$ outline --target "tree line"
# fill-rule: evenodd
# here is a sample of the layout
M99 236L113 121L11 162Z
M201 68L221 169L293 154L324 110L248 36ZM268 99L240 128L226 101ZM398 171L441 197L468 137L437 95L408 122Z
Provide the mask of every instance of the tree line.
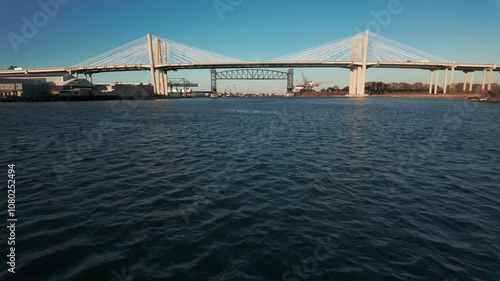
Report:
M384 82L367 82L365 86L366 91L373 94L394 93L404 93L406 92L411 93L424 92L428 92L430 85L419 82L412 83L402 82L382 83ZM456 83L454 85L448 86L447 93L462 93L463 89L464 83ZM482 84L473 84L472 93L482 92ZM441 93L443 92L443 87L438 85L438 92ZM492 86L493 89L500 87L500 85L494 83ZM350 91L348 86L344 88L343 87L342 91ZM470 93L469 89L470 85L468 83L466 92Z

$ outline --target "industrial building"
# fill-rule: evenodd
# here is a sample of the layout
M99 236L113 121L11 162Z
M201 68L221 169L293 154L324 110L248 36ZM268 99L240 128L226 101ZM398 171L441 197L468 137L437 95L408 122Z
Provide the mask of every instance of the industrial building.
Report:
M0 98L15 97L21 97L44 96L48 96L50 93L50 89L49 84L43 82L38 80L26 79L8 79L0 78Z
M84 79L79 79L69 74L61 75L47 75L43 76L35 75L28 75L21 74L15 75L0 77L0 97L29 97L54 95L69 96L80 96L91 95L96 86L90 82Z
M68 73L57 73L41 75L39 74L28 74L20 73L0 77L0 98L17 97L42 97L46 96L50 98L67 97L114 96L120 98L151 98L155 96L153 85L141 83L133 84L124 84L117 82L106 84L95 85L91 82L85 79L80 79ZM187 97L194 96L190 87L198 87L198 83L193 83L183 78L174 78L169 80L168 85L168 96L173 97Z
M117 96L123 98L127 98L132 97L136 98L153 97L154 95L154 89L152 85L139 83L140 84L132 84L110 83L112 84L97 85L97 92L102 95L110 95Z

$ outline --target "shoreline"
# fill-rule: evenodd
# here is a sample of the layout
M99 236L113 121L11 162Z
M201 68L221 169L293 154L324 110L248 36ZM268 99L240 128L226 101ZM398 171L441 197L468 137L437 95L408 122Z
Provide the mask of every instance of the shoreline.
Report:
M372 95L367 95L363 97L368 98L382 98L386 97L397 98L462 98L466 99L473 98L478 98L482 96L480 93L475 93L445 94L441 93L437 94L430 94L426 92L403 93L399 92L389 93L377 95L376 94ZM347 93L341 93L343 94L336 93L334 94L330 93L315 92L311 93L303 93L297 94L293 97L300 97L298 98L307 97L335 97L339 98L346 97Z
M26 102L73 102L96 101L105 101L128 100L154 100L177 99L185 98L183 97L160 97L156 96L152 97L131 97L109 96L63 96L65 97L57 96L33 96L31 97L15 97L1 98L0 103ZM184 97L186 98L191 98L193 97Z
M471 98L478 97L481 95L479 94L430 94L426 93L414 94L409 94L396 93L392 94L376 95L369 96L372 97L384 97L405 98L462 98L466 99Z
M176 99L183 99L183 97L129 97L107 96L86 96L64 97L42 96L36 97L12 97L0 99L0 103L23 102L66 102L89 101L132 100L153 100ZM442 94L414 93L390 93L392 94L374 95L367 95L362 98L421 98L454 99L458 98L467 99L476 99L481 98L481 94ZM344 94L336 94L316 92L317 93L302 93L288 98L351 98L353 97L348 97ZM191 99L194 97L184 97L187 99ZM195 97L198 98L207 98L205 97Z

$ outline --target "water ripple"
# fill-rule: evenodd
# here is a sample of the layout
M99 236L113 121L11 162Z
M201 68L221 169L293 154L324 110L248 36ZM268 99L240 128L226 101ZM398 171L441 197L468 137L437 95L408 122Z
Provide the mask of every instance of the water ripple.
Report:
M16 162L19 227L17 239L19 251L16 276L25 280L374 280L499 280L500 248L500 150L497 145L500 134L498 108L481 104L471 116L462 116L461 124L444 124L444 114L462 106L463 100L391 99L217 99L179 100L162 102L136 101L119 103L130 111L113 112L114 102L15 104L0 104L4 117L0 130L11 133L0 135L3 144L2 163ZM5 281L6 273L0 272L0 279ZM93 132L94 139L88 139L88 132ZM317 252L326 257L318 259Z

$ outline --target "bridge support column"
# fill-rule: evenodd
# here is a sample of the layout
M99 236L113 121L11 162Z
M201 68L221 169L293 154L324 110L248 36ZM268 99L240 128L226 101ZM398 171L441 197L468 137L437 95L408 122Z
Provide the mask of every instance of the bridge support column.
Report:
M155 69L155 84L156 94L161 95L160 77L159 71L160 70Z
M466 72L464 72L464 82L463 89L463 93L465 93L467 89L467 77L468 73Z
M355 68L351 69L350 70L350 76L349 95L351 96L356 94L357 92L357 84L358 86L357 79L358 75L357 73L357 69Z
M473 86L474 72L471 72L470 83L469 87L469 91L472 92L473 90Z
M448 70L449 72L448 68L446 68L445 73L445 78L444 83L443 94L446 94L447 93L447 89L448 85L447 86L448 80Z
M433 75L434 73L433 72L435 71L431 70L430 70L430 79L429 94L432 94L433 86L433 79L434 75Z
M159 77L160 83L159 81L160 87L160 94L163 95L165 94L164 80L163 77L163 71L159 71Z
M93 81L92 74L89 74L91 84L92 82L93 84Z
M165 71L163 76L164 78L165 91L165 95L169 95L169 91L168 78L168 73L169 72Z
M487 70L485 69L483 70L482 85L481 90L484 91L485 91L486 81Z
M154 74L154 79L155 83L154 84L155 93L157 96L160 92L160 90L158 86L158 71L155 67Z
M160 70L156 70L156 80L158 92L159 95L163 95L164 93L163 89L163 85L162 72Z
M490 75L488 83L488 91L491 91L492 89L493 73L493 69L494 68L490 69Z
M153 94L156 94L158 90L157 91L156 83L154 59L153 52L153 45L152 38L151 34L147 34L148 42L148 46L150 63L150 67L151 83L153 86Z
M350 77L349 92L348 96L355 97L360 97L365 96L364 91L365 93L365 84L363 80L363 68L361 67L356 67L350 70Z
M455 91L454 79L455 67L452 67L451 72L450 90L451 93L454 93Z
M163 71L160 72L161 90L162 88L161 93L162 95L166 95L166 90L165 79L165 75Z
M292 93L294 88L294 70L292 69L288 69L287 76L287 93Z
M363 80L364 72L363 74L363 69L362 67L358 67L357 74L357 87L356 95L360 96L364 96L364 88L365 84Z
M352 87L353 73L353 69L349 69L349 91L348 95L351 95L352 93Z
M436 72L435 83L434 90L434 94L437 94L438 93L439 77L439 72L437 69Z
M169 94L168 83L168 75L167 71L164 71L162 76L163 76L164 92L165 95L168 95Z
M211 92L215 94L217 93L217 73L216 69L211 69Z

